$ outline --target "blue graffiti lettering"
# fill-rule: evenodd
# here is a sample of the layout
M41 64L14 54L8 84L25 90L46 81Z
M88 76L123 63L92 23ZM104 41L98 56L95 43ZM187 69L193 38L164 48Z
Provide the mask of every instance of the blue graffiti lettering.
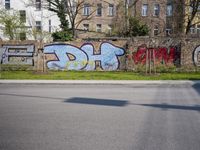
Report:
M62 44L58 45L59 44L52 44L54 45L49 45L44 47L44 53L47 54L55 54L58 60L51 61L47 62L47 67L50 69L59 69L76 70L80 70L84 68L86 66L88 58L87 59L87 54L86 54L81 50L78 48L77 47L66 44ZM71 54L74 58L75 59L71 59L68 54Z
M100 61L101 63L101 68L104 70L117 70L119 66L119 61L117 56L121 56L124 55L124 50L121 48L115 46L109 43L102 43L100 47L100 54L94 54L94 50L93 45L89 44L87 44L81 47L81 49L87 53L89 60L89 62L85 70L95 70L95 61Z
M51 60L47 62L47 67L50 69L57 69L78 70L95 70L96 68L96 61L99 61L101 66L100 67L104 70L115 70L119 68L120 63L118 59L118 56L123 56L124 54L124 49L113 45L109 43L105 42L101 44L99 54L94 54L94 46L91 44L85 44L80 48L78 48L72 45L66 44L56 44L48 45L44 47L44 53L47 54L55 54L57 58L57 60ZM68 54L72 55L73 59L72 60Z

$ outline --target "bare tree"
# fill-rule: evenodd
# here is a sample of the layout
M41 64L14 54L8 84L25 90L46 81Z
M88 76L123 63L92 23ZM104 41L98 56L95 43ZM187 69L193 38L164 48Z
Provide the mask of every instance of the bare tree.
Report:
M194 26L195 25L200 23L200 0L190 0L188 1L184 1L183 4L185 8L185 25L186 23L185 28L185 34L188 34L190 30L190 28Z
M47 9L50 11L54 12L58 17L60 21L60 27L62 30L63 31L69 31L69 25L71 25L71 28L73 36L75 37L75 32L79 25L85 20L90 20L96 10L95 9L89 12L90 13L86 15L82 15L83 9L85 5L85 4L89 4L90 7L94 7L93 4L86 3L88 2L84 0L44 0L42 6L40 6ZM33 6L35 5L35 1L33 0L29 0L29 2L25 5L29 6ZM79 17L80 15L82 17Z
M71 26L73 36L75 36L75 32L78 27L84 20L88 20L92 19L93 15L96 10L96 9L93 10L89 12L90 13L84 16L82 16L82 12L86 3L85 0L65 0L66 4L65 2L66 6L65 4L66 10L66 14L69 18L69 19ZM90 7L94 7L93 4L86 4L89 5Z
M133 10L136 11L136 8L135 7L137 3L139 0L125 0L124 5L125 20L125 29L128 29L129 23L129 19L131 16L135 16L136 13L132 13Z
M66 1L64 0L48 0L46 1L50 4L46 6L48 7L47 8L51 11L56 13L60 20L61 24L60 26L63 31L68 31L69 27L69 21L67 19L66 11L65 7Z
M136 7L135 9L137 2L140 0L127 0L121 1L119 0L116 10L116 16L113 20L113 30L114 34L117 33L119 35L123 35L128 31L129 25L129 21L131 17L137 17L135 16L136 14Z

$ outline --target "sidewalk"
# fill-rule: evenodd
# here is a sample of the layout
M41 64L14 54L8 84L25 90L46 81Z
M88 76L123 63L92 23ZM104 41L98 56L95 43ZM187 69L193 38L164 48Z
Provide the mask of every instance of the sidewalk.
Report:
M200 80L194 80L196 81L188 80L152 80L0 80L0 84L97 84L110 85L108 84L117 85L129 84L136 85L164 85L162 84L169 85L189 85L200 84Z

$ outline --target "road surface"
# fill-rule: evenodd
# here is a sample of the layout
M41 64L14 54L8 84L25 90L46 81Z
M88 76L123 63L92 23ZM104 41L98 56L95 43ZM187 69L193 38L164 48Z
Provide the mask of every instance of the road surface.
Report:
M200 150L200 84L188 85L102 85L69 85L47 84L0 84L0 150Z

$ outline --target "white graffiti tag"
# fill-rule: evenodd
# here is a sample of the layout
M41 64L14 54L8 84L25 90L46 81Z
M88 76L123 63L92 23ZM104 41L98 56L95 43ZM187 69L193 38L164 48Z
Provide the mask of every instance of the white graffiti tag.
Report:
M194 63L196 66L200 66L200 46L199 46L194 50L193 57Z
M34 48L35 50L34 45L5 45L1 48L2 53L0 53L0 59L2 60L0 60L2 64L18 64L29 65L33 65L33 58Z

